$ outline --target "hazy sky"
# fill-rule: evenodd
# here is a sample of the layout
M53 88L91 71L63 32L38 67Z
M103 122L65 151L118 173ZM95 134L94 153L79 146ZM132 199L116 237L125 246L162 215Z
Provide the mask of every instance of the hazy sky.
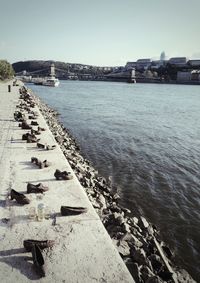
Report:
M161 52L164 51L168 57L179 56L200 57L200 0L70 0L0 0L0 59L6 59L12 63L17 61L38 59L49 60L57 60L74 63L81 63L104 66L111 65L124 65L128 61L136 60L140 58L146 58L159 57Z

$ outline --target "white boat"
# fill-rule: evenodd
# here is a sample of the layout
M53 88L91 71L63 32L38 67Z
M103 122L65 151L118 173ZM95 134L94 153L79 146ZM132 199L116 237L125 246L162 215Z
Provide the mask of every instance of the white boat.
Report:
M46 86L57 87L60 83L58 79L52 76L53 77L49 77L45 78L42 82L42 85Z

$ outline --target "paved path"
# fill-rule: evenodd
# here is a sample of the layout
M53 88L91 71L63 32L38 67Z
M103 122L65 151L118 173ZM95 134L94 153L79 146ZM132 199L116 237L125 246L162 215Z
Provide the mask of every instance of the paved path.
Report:
M99 218L88 199L82 187L73 173L69 164L63 154L58 145L55 150L51 151L38 150L34 144L28 144L20 139L22 134L28 132L18 127L18 123L13 120L13 114L18 98L18 87L12 87L12 92L8 94L8 88L6 84L0 84L0 172L1 176L0 181L0 274L2 283L20 282L20 283L33 281L40 282L85 283L98 282L129 283L134 282L131 276L108 235ZM29 207L36 207L41 201L53 211L59 214L61 205L78 206L88 207L88 212L77 216L57 217L57 223L54 227L51 219L40 222L28 218ZM46 277L40 278L34 270L31 254L26 252L23 247L23 240L31 238L40 240L45 239L55 240L55 246L43 252L46 269ZM14 189L25 194L27 182L37 183L41 182L50 187L41 200L35 194L29 194L28 197L31 201L30 205L21 206L8 199L7 195L10 189ZM40 113L38 120L39 124L47 129L41 136L41 143L57 144L43 117ZM72 180L64 181L56 181L53 175L56 168L63 170L71 171L74 177ZM52 166L44 169L38 169L30 162L32 155L42 160L46 159L52 162ZM5 218L11 219L5 224Z

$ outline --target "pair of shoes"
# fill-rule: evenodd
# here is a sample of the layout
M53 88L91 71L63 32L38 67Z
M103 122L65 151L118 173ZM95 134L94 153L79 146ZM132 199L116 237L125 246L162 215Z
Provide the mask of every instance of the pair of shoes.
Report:
M74 177L71 175L71 172L63 171L61 171L58 169L57 168L54 174L54 175L57 181L58 180L70 180Z
M52 163L46 160L45 159L42 163L39 159L37 166L38 165L40 169L41 169L51 166Z
M41 133L41 131L36 131L38 130L31 129L31 134L38 135L42 134Z
M31 133L27 133L22 135L22 140L27 140L27 143L35 143L39 141L41 139L37 139L37 138L33 133L32 135L32 131L31 129Z
M52 146L40 143L37 143L37 147L40 148L48 150L52 150L56 148L56 145L52 145Z
M37 165L37 167L38 165L40 169L44 169L43 168L51 166L52 163L46 160L42 161L35 157L32 157L31 160L31 162Z
M18 203L23 205L31 203L30 202L30 200L23 194L16 191L12 189L10 194L11 200L15 199L17 202Z
M14 114L14 119L19 122L22 122L25 118L24 114L23 113L19 111L15 111Z
M53 146L47 145L46 148L46 150L52 150L56 148L56 145L51 145Z
M27 143L37 143L37 142L41 140L36 138L38 137L34 136L32 137L28 136L27 141Z
M61 214L62 216L77 215L82 213L86 213L88 209L84 207L75 207L65 206L61 206Z
M22 123L19 124L19 128L20 127L23 129L32 129L32 127L24 120L23 119Z
M46 129L38 126L38 131L45 131Z
M45 149L45 145L41 143L37 143L37 147L40 148Z
M31 121L31 125L36 126L38 126L39 125L37 121Z
M32 120L36 120L38 118L34 115L30 115L29 114L28 119Z
M27 193L30 194L28 193L33 193L37 194L38 193L42 193L42 194L50 189L46 186L42 185L42 183L40 183L36 185L29 183L27 185Z

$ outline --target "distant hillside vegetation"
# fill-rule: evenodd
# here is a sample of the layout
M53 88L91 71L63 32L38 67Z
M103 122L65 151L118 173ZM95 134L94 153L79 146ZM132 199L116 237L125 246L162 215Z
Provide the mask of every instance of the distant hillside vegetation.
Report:
M52 63L55 65L56 76L59 78L66 78L70 75L73 74L79 75L83 74L98 75L108 74L108 73L112 72L113 68L111 67L100 67L88 65L72 63L68 63L57 61L50 61L33 60L31 61L23 61L17 62L12 65L16 73L22 72L25 71L29 73L29 72L33 73L30 75L41 76L45 76L49 75L50 71L50 67Z

